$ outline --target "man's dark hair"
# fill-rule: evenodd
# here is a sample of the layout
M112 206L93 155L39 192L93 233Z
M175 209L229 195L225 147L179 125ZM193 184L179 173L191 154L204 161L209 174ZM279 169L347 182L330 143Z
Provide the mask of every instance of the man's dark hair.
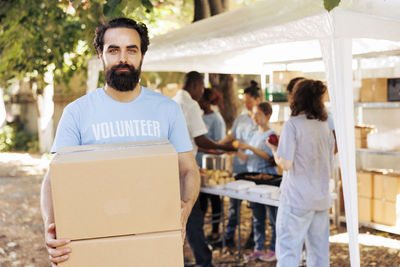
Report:
M244 94L248 94L249 95L253 98L256 99L260 97L260 89L257 82L251 79L250 86L248 87L244 90Z
M326 91L326 87L321 81L317 80L306 79L302 79L296 83L293 89L293 95L292 100L290 105L291 111L291 116L297 116L303 111L308 119L316 119L322 121L327 121L327 114L322 98Z
M287 90L289 94L291 94L293 90L295 84L300 80L305 79L304 77L296 77L292 79L291 79L288 85L287 86Z
M141 41L141 52L144 56L148 48L149 43L149 39L148 32L146 25L144 24L128 18L115 18L98 26L95 31L94 46L95 50L98 55L102 53L104 45L104 36L106 31L111 28L128 28L133 29L137 31L140 37Z
M196 71L190 71L192 72L188 72L184 77L183 85L183 89L188 90L190 87L198 82L203 82L203 75Z

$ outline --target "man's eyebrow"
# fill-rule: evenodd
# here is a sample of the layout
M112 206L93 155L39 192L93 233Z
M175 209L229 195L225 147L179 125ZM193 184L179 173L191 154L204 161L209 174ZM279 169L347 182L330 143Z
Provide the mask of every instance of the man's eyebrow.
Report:
M110 45L108 48L108 49L113 48L119 48L119 46L115 45Z
M134 48L139 49L137 45L131 45L127 46L127 48Z

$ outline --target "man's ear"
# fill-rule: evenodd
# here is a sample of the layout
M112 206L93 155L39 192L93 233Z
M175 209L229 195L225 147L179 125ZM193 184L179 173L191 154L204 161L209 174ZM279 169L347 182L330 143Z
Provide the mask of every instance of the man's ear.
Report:
M101 59L103 62L103 58L102 51L97 51L97 54L100 60Z

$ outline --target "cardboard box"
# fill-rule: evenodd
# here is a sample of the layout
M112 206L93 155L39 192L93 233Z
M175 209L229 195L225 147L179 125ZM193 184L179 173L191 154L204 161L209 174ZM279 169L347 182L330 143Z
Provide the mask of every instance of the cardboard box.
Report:
M367 143L366 139L364 139L356 138L355 141L355 148L358 149L363 148L367 148Z
M50 173L57 237L74 240L175 230L181 229L180 214L180 188L177 153L171 144L166 141L82 146L61 149L55 156L50 165Z
M388 86L388 79L386 78L365 78L367 79L362 79L362 84L360 90L360 102L387 102L388 100L387 90Z
M399 225L400 220L400 208L399 201L394 202L388 201L384 199L373 199L373 218L372 218L374 222L391 226L398 225Z
M357 187L358 195L359 197L372 198L373 196L373 173L369 172L365 172L359 171L357 173Z
M367 137L370 132L376 129L374 128L376 127L369 125L355 125L354 132L355 130L355 147L358 148L367 148L368 146L367 141Z
M371 198L359 196L358 199L358 217L360 221L367 222L371 222L372 220L372 200Z
M89 267L93 266L100 267L128 267L132 266L139 267L175 267L184 265L183 258L183 248L181 234L180 230L173 232L169 232L146 234L117 237L104 238L85 240L73 241L67 246L72 249L69 260L59 264L60 267L81 267L85 266Z
M382 199L391 202L396 202L398 196L400 196L400 181L399 177L393 174L393 175L374 174L373 185L374 185L373 194L373 198L376 199Z

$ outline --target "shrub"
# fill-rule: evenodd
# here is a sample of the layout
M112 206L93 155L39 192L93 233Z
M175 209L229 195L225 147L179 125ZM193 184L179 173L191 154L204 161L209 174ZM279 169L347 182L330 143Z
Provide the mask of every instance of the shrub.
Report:
M23 130L17 130L17 128L10 125L5 126L0 128L0 152L19 151L26 151L32 153L38 152L39 150L38 138L37 135L32 135Z

